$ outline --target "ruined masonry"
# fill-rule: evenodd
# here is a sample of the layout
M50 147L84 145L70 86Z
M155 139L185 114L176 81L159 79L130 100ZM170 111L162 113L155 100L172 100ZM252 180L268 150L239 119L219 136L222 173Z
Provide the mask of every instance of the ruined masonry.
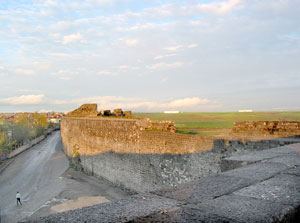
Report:
M175 126L173 121L152 121L148 119L138 119L114 116L110 117L98 116L97 105L93 104L84 105L67 115L61 122L61 134L65 152L77 167L96 177L104 178L122 187L138 192L147 192L167 188L171 188L183 183L220 173L223 167L222 161L228 156L267 149L299 142L296 137L278 138L281 132L283 136L300 134L298 127L286 127L290 126L298 126L291 123L284 126L282 122L273 124L269 121L267 125L259 123L255 126L269 126L258 130L267 132L258 139L254 140L246 136L235 136L220 138L209 136L190 135L175 133ZM241 125L237 123L234 128L233 132L238 134L238 129L253 129L254 124L245 123ZM269 137L271 133L276 133L277 138ZM122 110L118 109L114 111L120 114ZM271 125L273 130L269 131Z
M196 222L208 222L212 223L223 222L249 223L260 222L264 222L269 223L274 222L300 222L300 143L261 151L249 153L241 156L234 156L227 159L225 165L228 170L219 174L179 185L171 190L161 190L150 193L141 194L132 196L116 201L52 215L31 221L27 223L82 222L132 222L139 223L162 222L181 222L185 223Z

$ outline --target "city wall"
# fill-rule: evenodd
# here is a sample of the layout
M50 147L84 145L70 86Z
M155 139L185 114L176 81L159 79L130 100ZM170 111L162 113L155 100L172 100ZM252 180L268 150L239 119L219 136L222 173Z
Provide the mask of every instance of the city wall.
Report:
M275 137L282 137L300 135L300 122L278 121L248 121L244 122L236 122L232 130L232 135L241 136L241 135L254 136Z
M293 143L293 139L264 139L254 140L244 137L233 137L219 138L207 136L191 135L174 133L174 129L169 127L173 124L162 122L162 125L157 122L154 124L149 124L149 120L113 118L89 118L65 117L61 122L61 134L64 147L65 153L85 171L97 177L106 179L114 183L129 189L140 192L151 191L159 189L163 187L173 187L181 183L217 173L221 171L220 165L222 158L234 153L239 154L244 153L250 150L257 150L266 149ZM165 125L162 129L158 128Z

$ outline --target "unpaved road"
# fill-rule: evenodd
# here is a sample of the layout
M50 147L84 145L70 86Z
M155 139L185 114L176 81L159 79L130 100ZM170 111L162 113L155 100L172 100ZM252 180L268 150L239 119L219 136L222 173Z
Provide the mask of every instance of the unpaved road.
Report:
M0 174L0 209L1 223L17 222L23 219L27 219L31 217L37 217L47 215L56 212L60 204L66 202L66 206L74 199L72 206L76 206L76 201L85 200L86 205L89 205L89 197L94 198L92 203L97 199L101 202L101 196L103 201L119 199L129 195L129 193L118 188L104 180L100 181L79 172L69 169L69 163L65 155L61 150L61 146L60 131L55 132L44 141L14 158L10 165ZM15 195L18 190L22 196L21 200L23 205L17 207Z

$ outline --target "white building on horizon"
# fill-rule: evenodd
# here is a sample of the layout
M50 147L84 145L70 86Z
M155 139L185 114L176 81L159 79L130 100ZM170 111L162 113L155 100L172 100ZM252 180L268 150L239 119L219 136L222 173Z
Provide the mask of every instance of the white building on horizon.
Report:
M253 112L253 110L238 110L238 112Z
M165 114L175 114L179 113L179 111L164 111Z

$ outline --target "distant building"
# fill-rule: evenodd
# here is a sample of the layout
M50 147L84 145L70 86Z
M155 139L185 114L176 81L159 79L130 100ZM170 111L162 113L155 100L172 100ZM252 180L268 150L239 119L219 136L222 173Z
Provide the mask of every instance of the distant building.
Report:
M179 113L179 111L164 111L165 114L175 114Z
M50 123L57 124L60 122L60 119L52 118L49 120Z
M238 110L238 112L253 112L253 110Z

